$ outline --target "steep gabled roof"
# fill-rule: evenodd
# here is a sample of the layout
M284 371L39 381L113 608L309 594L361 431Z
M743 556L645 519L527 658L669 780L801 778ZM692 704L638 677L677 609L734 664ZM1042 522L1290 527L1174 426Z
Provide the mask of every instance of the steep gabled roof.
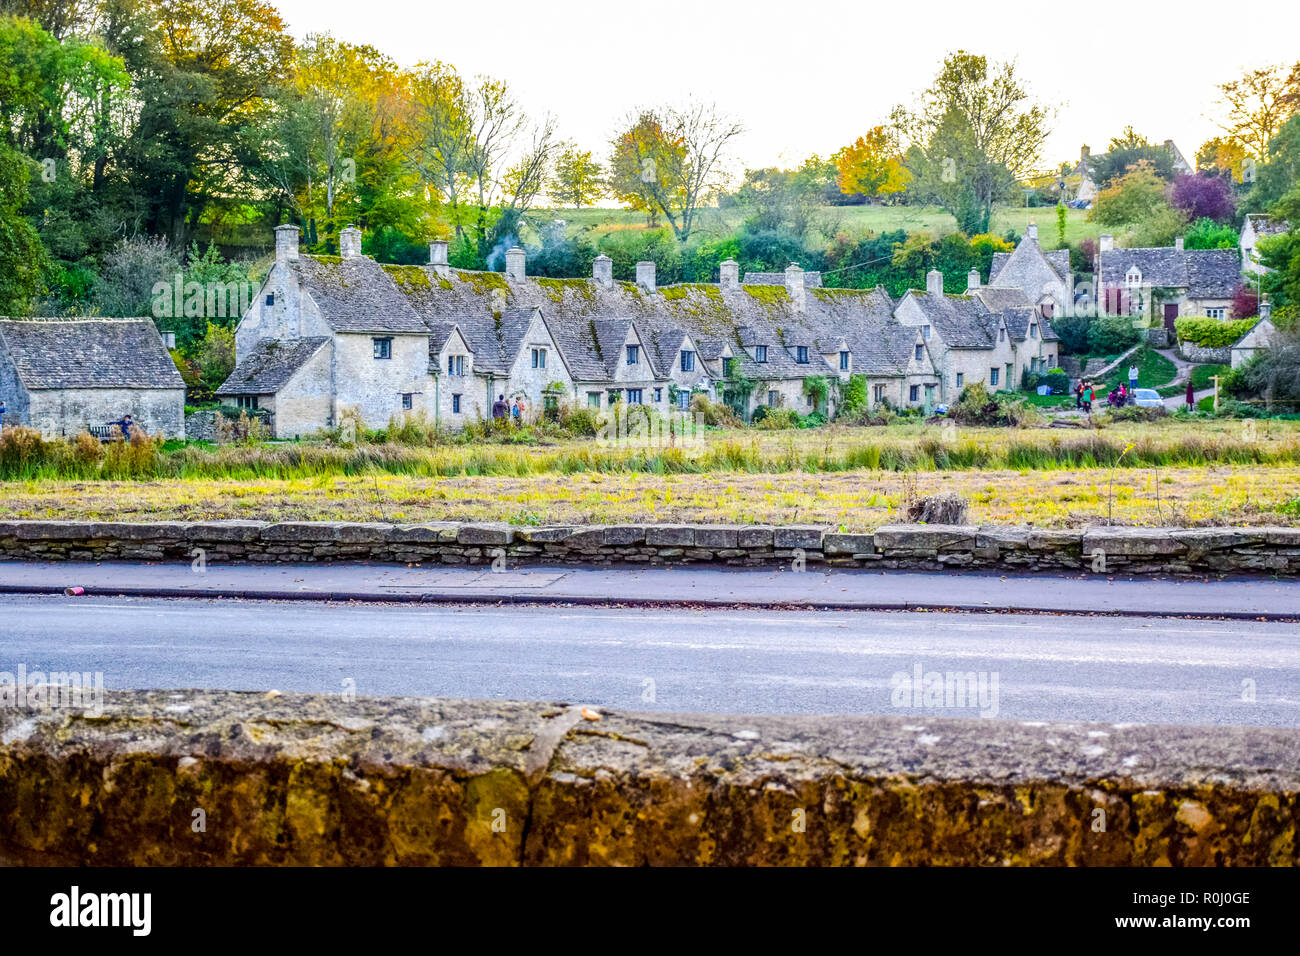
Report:
M997 315L989 312L980 300L973 296L936 296L926 292L914 290L909 293L948 347L984 349L995 347L997 331Z
M242 358L232 373L217 391L216 395L264 395L277 393L330 339L326 337L309 337L299 339L259 341L253 350Z
M301 287L315 301L325 322L336 332L426 333L428 327L398 288L386 270L366 255L345 258L302 256L286 265L295 271Z
M184 389L184 382L151 319L100 319L66 320L0 320L0 347L7 352L21 382L28 389L94 388Z

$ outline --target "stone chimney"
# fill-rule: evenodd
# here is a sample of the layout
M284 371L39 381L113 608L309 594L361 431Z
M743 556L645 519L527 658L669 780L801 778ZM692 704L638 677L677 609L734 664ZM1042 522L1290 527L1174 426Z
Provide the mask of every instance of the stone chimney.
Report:
M165 347L170 350L175 349L176 345L176 336L174 331L163 331L162 336Z
M944 278L942 273L937 270L929 270L926 275L926 289L928 294L942 298L944 295Z
M340 231L340 257L345 258L352 258L361 256L362 234L360 229L351 224Z
M1027 227L1025 235L1027 238L1037 242L1038 238L1038 227L1036 222L1030 222Z
M739 264L733 259L729 259L720 263L720 285L723 290L738 290L740 285L739 272Z
M1271 303L1266 293L1260 297L1258 305L1258 316L1261 322L1271 320Z
M638 286L643 290L650 293L656 292L656 264L652 261L641 261L636 264L636 281Z
M515 281L522 281L525 277L526 252L517 246L506 251L505 256L505 275L508 280Z
M1090 157L1090 150L1089 146L1085 144L1081 148L1081 152L1080 157L1081 161L1087 161Z
M1111 252L1114 248L1114 237L1110 234L1103 234L1099 236L1098 252Z
M285 224L275 228L275 234L276 263L281 264L297 260L299 255L298 244L300 231L298 225Z
M981 278L978 269L972 268L968 274L968 285L967 292L968 294L978 290L981 285Z
M792 262L787 265L784 275L785 279L785 286L797 312L803 312L805 308L805 281L804 272L798 264Z
M1184 237L1180 236L1175 238L1175 247L1177 251L1184 251Z
M434 269L435 273L441 277L449 276L448 251L448 241L443 239L436 239L429 242L429 250L430 256L429 263Z
M597 256L593 262L592 272L594 283L604 288L612 288L614 283L612 268L613 264L611 258L603 254Z

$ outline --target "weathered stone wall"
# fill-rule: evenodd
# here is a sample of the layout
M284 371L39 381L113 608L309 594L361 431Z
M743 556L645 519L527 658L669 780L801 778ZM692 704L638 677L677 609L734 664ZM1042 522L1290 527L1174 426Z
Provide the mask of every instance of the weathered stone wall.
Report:
M1166 528L1104 527L1079 530L1008 526L888 525L872 533L841 533L820 526L634 525L535 527L445 522L393 525L380 523L219 521L203 522L150 522L0 521L0 559L49 560L191 560L200 548L208 561L274 562L361 561L404 563L486 564L503 554L510 565L575 563L604 565L715 564L736 566L791 565L939 570L950 568L1029 571L1071 569L1103 573L1262 573L1287 576L1300 574L1300 527Z
M101 425L118 420L128 413L149 434L161 434L170 438L185 438L184 415L185 392L183 388L169 389L86 388L82 389L39 389L29 391L28 423L44 433L73 437L90 425Z
M230 407L219 410L207 409L192 412L185 416L185 436L192 441L216 441L216 417L219 412L228 419L239 419L240 409ZM243 409L247 412L250 418L257 417L266 425L269 434L274 427L274 415L269 409Z
M602 713L559 704L188 691L109 692L98 715L23 706L0 708L0 864L209 865L1294 865L1300 862L1300 731L1262 728L1022 723L918 717L735 717Z
M1227 364L1231 362L1232 352L1231 347L1202 347L1189 342L1180 341L1176 350L1177 354L1185 360L1194 363L1217 364Z

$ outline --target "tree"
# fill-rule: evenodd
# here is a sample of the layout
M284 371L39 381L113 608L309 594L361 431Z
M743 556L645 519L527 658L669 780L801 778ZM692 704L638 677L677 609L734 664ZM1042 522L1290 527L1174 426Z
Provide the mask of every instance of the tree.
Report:
M1166 145L1156 145L1130 125L1110 140L1107 152L1089 157L1088 163L1091 176L1099 188L1104 188L1139 164L1147 164L1161 180L1170 181L1174 175L1172 154Z
M1049 129L1049 111L1031 100L1027 89L1018 78L1013 61L991 67L985 57L959 51L946 58L933 86L922 95L916 112L898 106L890 117L899 137L910 144L903 163L918 182L919 191L939 202L958 219L958 227L969 234L987 232L994 202L1005 198L1018 180L1030 177Z
M0 315L19 315L27 313L28 304L41 288L47 262L45 250L36 231L22 214L28 195L28 181L32 173L30 163L18 152L0 141Z
M1235 249L1239 243L1239 233L1231 224L1221 224L1208 217L1195 219L1186 230L1184 246L1188 249ZM1241 314L1234 310L1234 315L1241 318Z
M1249 155L1267 163L1270 157L1270 141L1277 133L1283 122L1295 113L1300 103L1300 63L1290 68L1282 64L1248 71L1241 78L1219 85L1220 96L1225 115L1220 125L1230 141L1237 143Z
M840 149L831 157L837 172L837 185L844 195L860 195L869 198L903 192L913 177L905 167L896 142L884 126L877 126L851 144Z
M1189 219L1207 218L1217 222L1230 222L1235 215L1235 200L1230 182L1226 177L1218 175L1186 174L1176 177L1170 191L1170 204L1184 212Z
M600 163L594 161L592 152L578 150L574 144L567 144L557 157L550 187L551 196L562 206L581 208L591 205L604 196L605 188L602 178L604 170Z
M1254 183L1244 203L1248 212L1269 212L1300 180L1300 115L1289 118L1270 142L1269 161L1254 169Z
M1137 223L1149 216L1164 204L1165 185L1149 164L1141 163L1100 192L1089 214L1089 219L1104 225L1116 226Z
M1243 182L1244 165L1248 155L1244 147L1238 142L1222 137L1213 137L1201 146L1196 155L1197 171L1229 175L1235 182Z
M732 141L744 131L742 126L719 111L715 105L692 103L682 106L638 111L627 116L625 130L612 141L611 180L616 196L636 208L653 209L664 216L680 243L685 243L692 235L699 206L709 193L719 186L727 149Z

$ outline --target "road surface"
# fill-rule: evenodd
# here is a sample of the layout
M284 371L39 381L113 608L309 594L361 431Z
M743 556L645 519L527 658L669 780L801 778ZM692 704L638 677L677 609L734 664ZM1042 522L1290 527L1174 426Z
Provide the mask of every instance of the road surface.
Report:
M336 693L354 685L357 694L554 700L626 709L683 712L866 714L977 716L1032 720L1300 726L1300 633L1289 623L999 614L326 604L295 602L0 595L0 669L102 671L105 688L215 688ZM987 707L963 707L907 695L901 706L893 699L897 674L923 673L983 673Z

